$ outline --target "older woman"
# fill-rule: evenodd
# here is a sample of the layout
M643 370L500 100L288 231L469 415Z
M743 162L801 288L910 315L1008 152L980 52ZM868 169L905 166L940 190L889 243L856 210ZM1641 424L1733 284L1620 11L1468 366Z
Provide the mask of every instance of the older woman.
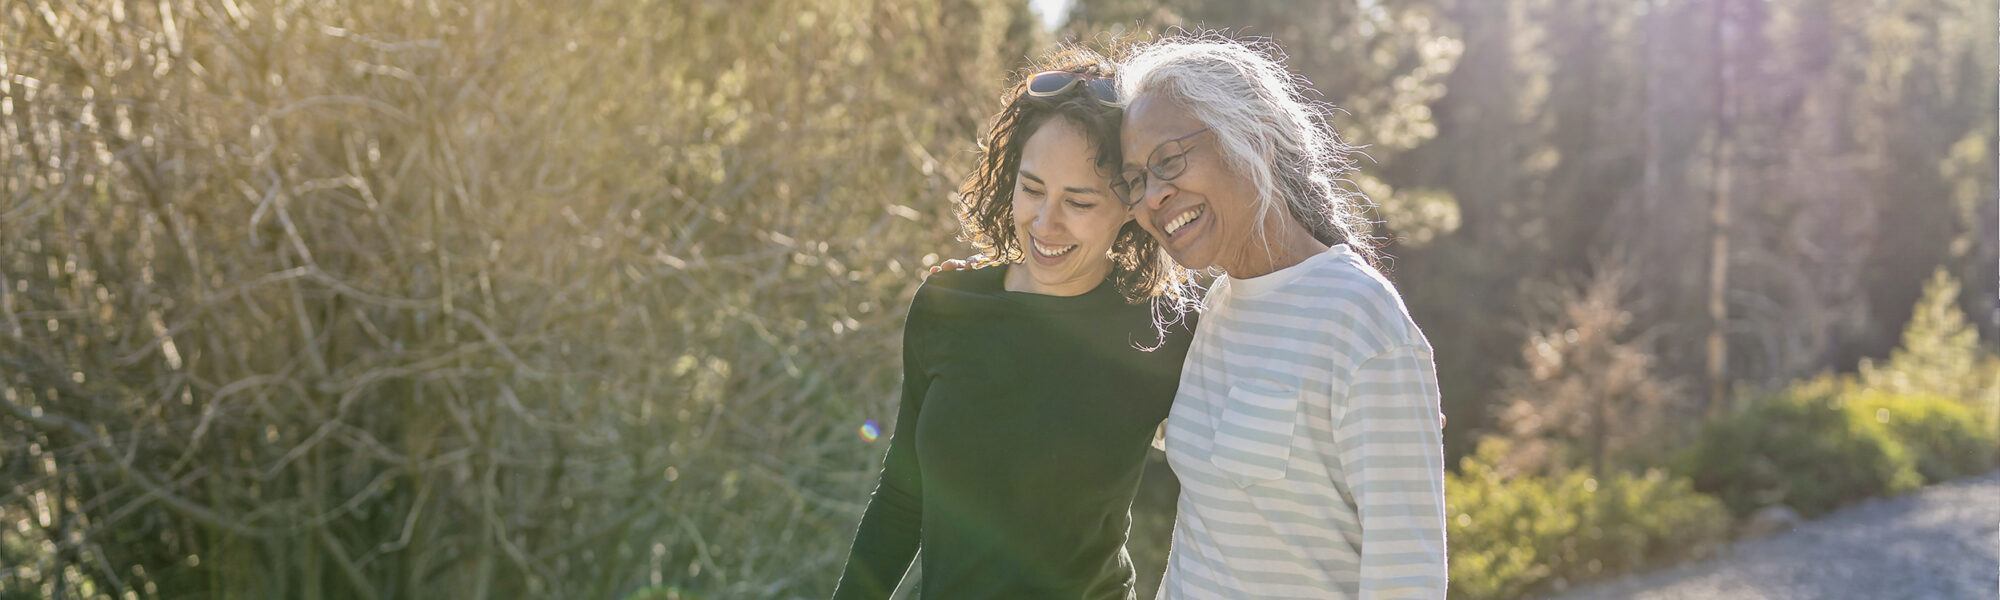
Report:
M1334 184L1351 163L1344 147L1280 63L1244 45L1211 37L1178 37L1142 47L1120 66L1120 93L1128 102L1122 134L1124 169L1112 189L1181 266L1221 272L1204 300L1203 323L1192 342L1166 429L1167 457L1182 484L1169 564L1160 595L1165 598L1442 598L1447 584L1441 424L1431 348L1393 287L1373 265L1376 256L1355 198Z
M1001 265L934 275L918 290L905 325L901 405L879 482L862 520L835 598L886 598L922 548L921 598L1131 598L1136 577L1125 547L1132 503L1154 432L1169 410L1188 341L1188 331L1159 329L1147 302L1174 289L1177 271L1109 190L1109 176L1118 170L1119 114L1109 61L1072 48L1014 86L984 141L980 166L963 188L960 219L968 240Z

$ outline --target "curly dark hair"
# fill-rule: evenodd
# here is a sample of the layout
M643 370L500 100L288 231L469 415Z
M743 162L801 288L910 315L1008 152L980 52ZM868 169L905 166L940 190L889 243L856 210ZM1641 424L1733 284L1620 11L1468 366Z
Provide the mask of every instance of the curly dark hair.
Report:
M1042 125L1060 117L1077 126L1095 150L1098 171L1108 180L1121 168L1120 133L1122 109L1099 103L1080 84L1056 97L1032 97L1026 93L1033 74L1048 71L1066 71L1093 78L1114 79L1116 63L1096 51L1076 45L1064 45L1017 74L1015 83L1003 94L1003 106L979 144L978 165L959 190L957 217L961 224L960 239L974 246L985 257L982 266L1025 260L1025 254L1016 237L1011 206L1023 147ZM1157 242L1134 221L1122 226L1111 247L1113 284L1130 303L1146 301L1181 289L1175 286L1189 277L1166 256Z

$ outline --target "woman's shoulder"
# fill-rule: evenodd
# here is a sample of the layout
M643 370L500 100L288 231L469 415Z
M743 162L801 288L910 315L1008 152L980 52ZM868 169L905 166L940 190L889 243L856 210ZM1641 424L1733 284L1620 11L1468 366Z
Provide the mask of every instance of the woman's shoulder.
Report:
M1006 269L996 266L950 271L942 271L931 275L920 285L911 305L911 313L930 312L962 313L990 310L998 306L999 293L1004 290L1002 279Z
M1328 261L1299 281L1295 292L1315 299L1326 322L1335 328L1362 335L1368 343L1363 345L1377 351L1404 345L1427 345L1397 288L1382 272L1356 257L1348 257L1343 260Z
M919 288L918 297L930 296L937 297L972 296L992 296L1004 291L1004 278L1006 268L996 265L934 273L930 275Z
M984 265L954 270L947 270L928 275L921 289L958 291L963 292L985 292L999 290L1006 270L1003 265Z

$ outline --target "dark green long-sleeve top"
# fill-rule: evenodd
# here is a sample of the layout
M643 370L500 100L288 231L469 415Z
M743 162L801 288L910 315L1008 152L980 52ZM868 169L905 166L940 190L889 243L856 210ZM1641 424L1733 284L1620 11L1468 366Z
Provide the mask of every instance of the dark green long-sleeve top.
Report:
M881 478L862 518L835 599L887 598L922 547L920 597L928 599L1028 598L1132 598L1135 576L1125 547L1132 503L1155 429L1169 413L1191 335L1189 326L1177 325L1162 339L1153 326L1148 304L1127 304L1110 281L1081 296L1061 297L1004 291L1005 267L934 274L917 292L905 326L902 401Z

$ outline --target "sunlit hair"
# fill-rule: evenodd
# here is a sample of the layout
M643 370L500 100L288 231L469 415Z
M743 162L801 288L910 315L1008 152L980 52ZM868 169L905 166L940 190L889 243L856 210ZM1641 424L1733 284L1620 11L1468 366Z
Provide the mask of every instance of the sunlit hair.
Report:
M1019 72L1003 97L1003 107L981 140L977 166L961 187L957 214L962 230L959 238L975 247L989 263L1010 263L1026 259L1017 238L1011 206L1023 149L1036 130L1055 119L1063 119L1078 127L1094 151L1097 172L1108 182L1121 165L1119 130L1123 110L1097 102L1079 85L1056 97L1032 97L1027 94L1029 80L1036 72L1065 71L1106 79L1113 78L1116 64L1096 51L1067 44ZM1128 222L1120 229L1110 249L1113 267L1110 277L1122 296L1134 303L1167 296L1185 298L1189 274L1170 260L1156 241L1135 222Z
M1269 244L1263 222L1279 210L1285 210L1321 242L1330 245L1345 243L1373 265L1379 253L1364 211L1369 204L1367 197L1345 185L1344 177L1354 169L1354 148L1341 140L1325 118L1332 107L1306 98L1307 83L1285 70L1282 53L1272 44L1236 41L1211 33L1187 33L1156 40L1134 49L1120 67L1119 94L1128 102L1143 95L1162 94L1212 130L1217 149L1233 172L1249 179L1257 193L1256 238Z

